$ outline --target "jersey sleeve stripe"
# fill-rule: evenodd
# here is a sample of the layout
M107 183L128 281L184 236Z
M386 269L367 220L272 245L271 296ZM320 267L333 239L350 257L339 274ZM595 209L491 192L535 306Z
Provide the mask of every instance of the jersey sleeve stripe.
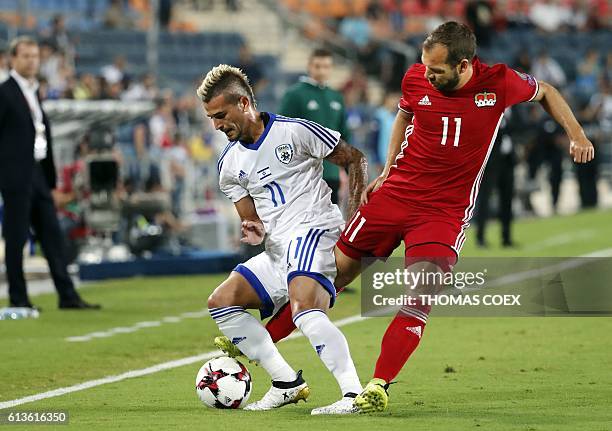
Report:
M230 149L236 142L237 141L232 141L227 145L221 154L221 155L217 164L217 169L220 174L222 167L224 158Z
M530 102L535 98L539 91L539 84L537 80L537 79L534 78L536 85L535 91L531 98L527 101Z
M326 128L320 124L316 122L310 120L300 119L296 119L296 120L304 122L314 127L315 128L320 131L320 133L329 138L329 139L333 144L335 146L339 140L339 138L337 138ZM282 118L289 119L294 119L289 117L284 117Z
M307 120L303 120L307 123L311 125L317 129L324 135L328 137L332 142L336 141L336 139L332 133L320 124L313 121Z
M309 122L299 119L285 118L281 121L296 123L301 124L308 129L322 141L332 150L337 143L334 138L330 139L323 134L320 129L318 129L313 125L317 123L313 123Z
M398 109L408 114L413 114L413 112L411 111L409 111L403 108L398 104Z
M298 120L288 119L277 119L278 122L282 122L295 123L300 124L309 130L323 142L327 146L331 149L333 149L337 143L338 142L331 142L319 133L313 127L306 123Z

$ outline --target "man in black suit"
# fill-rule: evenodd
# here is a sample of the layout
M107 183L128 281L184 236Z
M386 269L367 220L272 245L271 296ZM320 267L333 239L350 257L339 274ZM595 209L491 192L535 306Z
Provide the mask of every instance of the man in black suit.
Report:
M12 66L9 79L0 86L0 190L4 205L2 230L5 241L5 259L9 290L10 305L17 307L33 307L28 298L23 270L23 250L31 225L48 262L54 283L59 295L59 309L97 309L101 306L89 304L80 298L67 271L62 237L51 192L56 183L56 173L53 158L51 136L49 122L41 107L37 92L38 84L36 78L40 64L38 43L29 37L18 37L11 43L9 52Z

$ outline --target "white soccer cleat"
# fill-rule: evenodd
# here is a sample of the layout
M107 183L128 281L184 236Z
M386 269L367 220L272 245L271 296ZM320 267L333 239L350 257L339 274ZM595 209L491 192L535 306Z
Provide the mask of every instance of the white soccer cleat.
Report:
M354 397L344 397L336 402L330 405L316 408L311 411L311 415L338 415L355 414L359 412L359 408L354 405Z
M273 385L263 397L263 398L256 402L247 405L243 410L256 411L264 411L282 407L287 404L296 403L301 400L306 401L310 393L310 389L302 377L302 372L298 371L296 380L292 382L272 382Z

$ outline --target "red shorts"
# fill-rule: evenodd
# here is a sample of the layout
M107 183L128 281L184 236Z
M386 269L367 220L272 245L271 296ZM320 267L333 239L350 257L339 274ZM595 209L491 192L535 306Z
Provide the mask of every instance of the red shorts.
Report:
M465 239L465 230L467 226L462 220L452 219L443 215L438 216L424 215L419 211L410 207L387 195L382 189L372 194L368 203L360 207L356 213L348 222L337 244L338 248L346 255L354 259L360 259L364 257L374 257L387 258L404 240L405 248L406 265L417 261L428 260L436 262L443 270L448 271L456 262L461 247Z

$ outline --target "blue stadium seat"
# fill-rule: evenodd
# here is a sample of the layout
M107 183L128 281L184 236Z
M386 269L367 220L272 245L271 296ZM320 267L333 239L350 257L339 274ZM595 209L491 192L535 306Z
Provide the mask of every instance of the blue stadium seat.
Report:
M11 12L17 10L18 4L18 0L0 0L0 10L4 11L8 11Z

